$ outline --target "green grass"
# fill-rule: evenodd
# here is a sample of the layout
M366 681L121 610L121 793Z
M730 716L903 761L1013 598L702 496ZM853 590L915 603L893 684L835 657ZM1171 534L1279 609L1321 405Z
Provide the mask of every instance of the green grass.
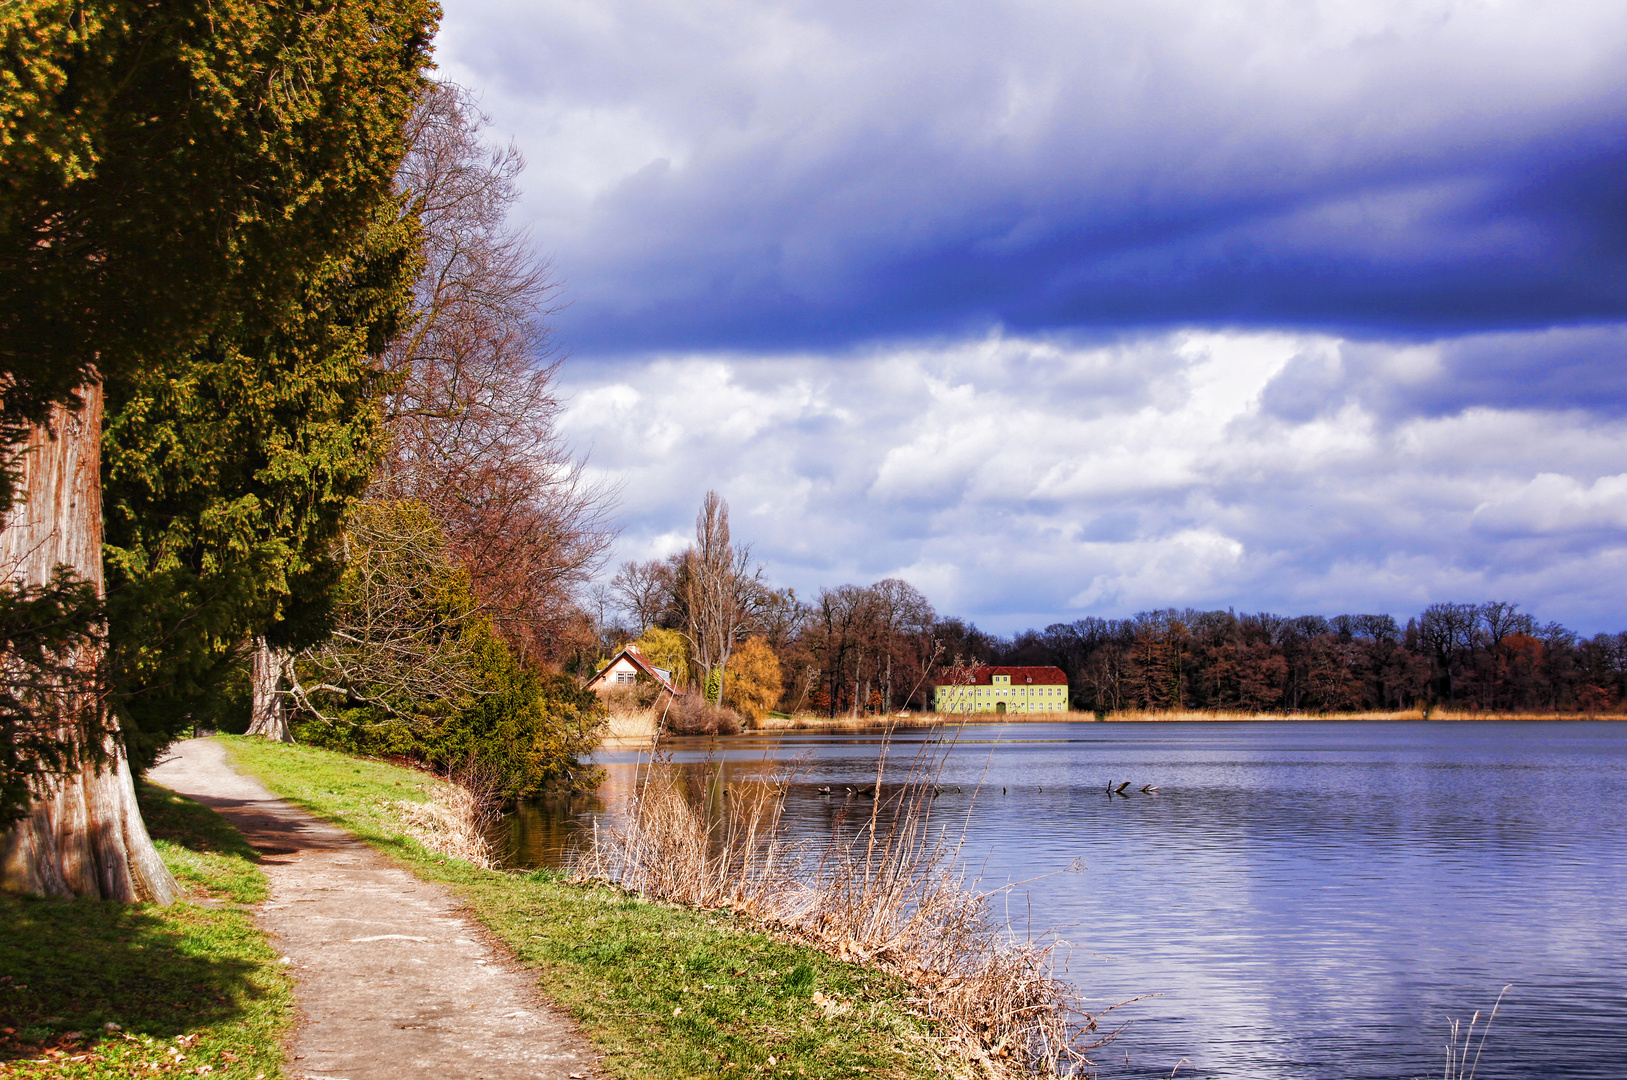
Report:
M275 792L362 836L427 879L444 883L539 976L544 991L572 1015L603 1058L602 1067L613 1076L633 1078L772 1076L789 1078L940 1077L955 1071L930 1037L929 1026L908 1012L906 987L894 978L761 933L732 915L654 904L609 888L572 885L549 871L520 874L485 871L431 853L400 833L387 808L392 800L426 797L423 774L312 748L239 738L223 739L239 767L257 776Z
M161 1076L210 1068L206 1075L238 1080L281 1077L282 1043L293 1022L292 984L266 939L240 905L263 899L267 890L253 850L218 814L162 788L141 783L138 794L144 817L163 857L189 896L171 907L0 895L0 1076L89 1078Z

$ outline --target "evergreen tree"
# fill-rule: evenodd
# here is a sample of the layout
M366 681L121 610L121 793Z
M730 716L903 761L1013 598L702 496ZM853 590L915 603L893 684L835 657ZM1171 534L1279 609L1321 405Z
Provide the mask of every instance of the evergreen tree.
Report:
M256 635L285 650L311 645L328 631L331 597L342 569L334 551L345 513L368 484L379 457L381 376L374 362L400 324L418 268L416 223L386 207L357 250L329 258L282 307L282 317L269 333L255 335L241 318L216 330L202 350L108 381L103 451L108 630L117 691L133 762L143 768L181 729L217 713L222 686Z
M402 151L402 129L421 86L436 9L426 0L14 0L0 12L0 404L0 509L8 509L0 547L10 597L36 599L39 589L102 587L100 452L103 379L119 380L166 357L198 351L226 313L242 320L248 335L270 333L324 258L351 249L385 200ZM125 751L105 711L105 663L95 614L80 612L84 621L45 652L48 672L73 672L77 693L34 693L38 674L25 651L0 656L6 691L24 705L20 716L0 713L6 745L15 745L13 722L60 741L65 752L29 764L29 813L0 840L0 884L22 891L168 900L172 887L140 820ZM30 603L0 605L6 613L46 610ZM28 494L24 507L10 505L17 484ZM17 792L14 777L0 776L0 791Z

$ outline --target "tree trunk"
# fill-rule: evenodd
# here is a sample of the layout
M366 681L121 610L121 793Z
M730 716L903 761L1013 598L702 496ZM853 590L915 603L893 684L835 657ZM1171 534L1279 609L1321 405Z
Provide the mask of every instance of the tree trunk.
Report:
M252 697L251 723L246 733L286 743L294 742L287 720L280 691L280 677L287 658L287 652L269 646L263 636L256 636L251 669Z
M133 779L123 744L114 733L104 742L103 761L86 760L74 774L49 780L25 817L0 839L0 888L46 895L75 895L122 901L172 902L177 887L150 840L136 802ZM102 393L99 384L82 388L83 407L76 413L60 406L52 410L48 425L32 430L22 460L18 502L0 529L0 565L9 579L22 584L47 584L56 565L67 565L82 579L102 590L100 459ZM79 667L85 674L86 688L71 707L100 710L106 708L97 680L102 665L98 647L82 648Z

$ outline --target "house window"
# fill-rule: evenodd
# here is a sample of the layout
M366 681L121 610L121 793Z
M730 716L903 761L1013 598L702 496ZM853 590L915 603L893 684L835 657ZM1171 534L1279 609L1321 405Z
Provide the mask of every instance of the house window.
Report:
M617 671L615 680L618 684L633 683L636 678L636 673L628 671Z

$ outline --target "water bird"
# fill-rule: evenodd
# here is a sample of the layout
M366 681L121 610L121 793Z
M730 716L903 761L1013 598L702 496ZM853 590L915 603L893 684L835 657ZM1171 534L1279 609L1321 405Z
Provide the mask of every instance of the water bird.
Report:
M832 793L832 788L828 786L822 786L817 789L818 794L828 795Z

